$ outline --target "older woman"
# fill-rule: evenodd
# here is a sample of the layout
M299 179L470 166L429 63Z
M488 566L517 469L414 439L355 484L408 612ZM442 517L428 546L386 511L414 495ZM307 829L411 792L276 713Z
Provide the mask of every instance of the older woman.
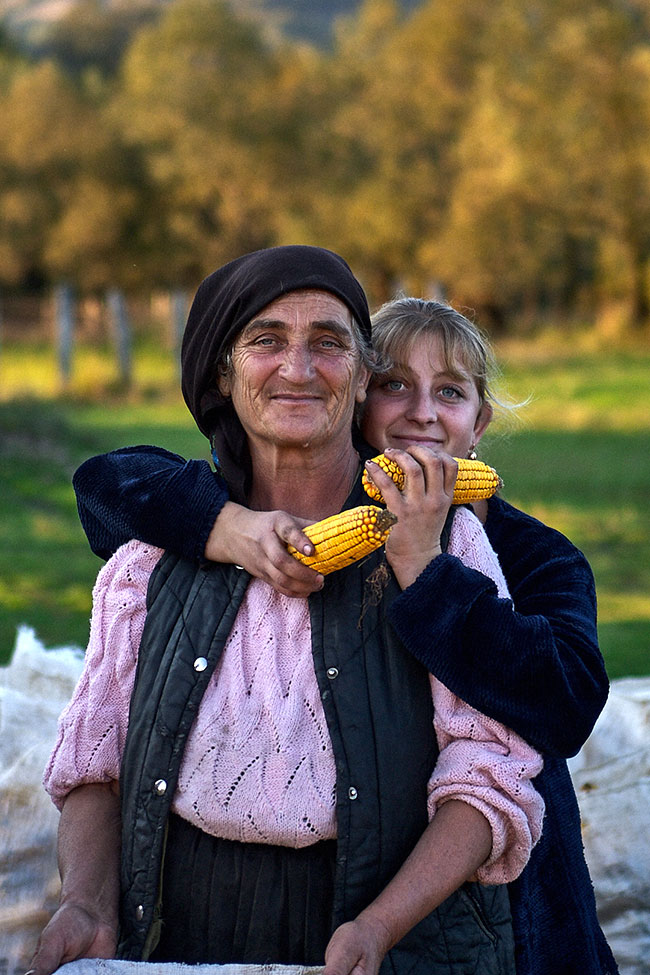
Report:
M62 904L43 934L33 965L40 975L75 957L119 957L196 962L257 961L326 963L330 975L390 970L416 972L513 972L512 933L505 884L520 872L541 829L542 804L530 781L542 768L538 755L512 732L470 708L427 674L398 640L386 620L386 608L439 551L439 510L430 506L431 531L399 552L382 598L367 599L367 582L383 557L381 553L332 575L309 600L287 598L231 564L195 564L137 541L127 543L101 571L95 590L90 643L84 673L66 712L46 775L46 786L61 809ZM370 324L364 295L344 261L326 250L298 247L257 252L234 261L205 279L190 311L183 349L183 392L199 426L214 442L232 491L257 509L284 509L304 519L318 520L360 500L360 460L351 435L354 406L365 398ZM462 546L492 571L505 596L505 586L478 523L468 512L455 521Z

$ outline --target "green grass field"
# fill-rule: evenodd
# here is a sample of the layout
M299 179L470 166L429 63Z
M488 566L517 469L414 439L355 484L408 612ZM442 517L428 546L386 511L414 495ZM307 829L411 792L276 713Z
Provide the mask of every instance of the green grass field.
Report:
M650 354L632 351L613 355L585 351L572 357L553 350L503 350L505 386L512 399L531 399L515 425L498 425L482 445L481 456L496 466L505 481L504 497L569 535L590 558L598 588L601 643L611 677L650 674L650 535L644 500L650 481ZM176 369L164 349L140 349L135 358L135 392L120 395L109 356L90 349L78 351L69 389L61 390L52 350L5 347L0 351L0 660L6 660L13 647L17 624L28 623L48 646L86 643L91 589L100 562L90 553L78 522L70 478L75 467L88 456L120 445L153 442L190 456L207 456L207 444L195 429L177 390Z

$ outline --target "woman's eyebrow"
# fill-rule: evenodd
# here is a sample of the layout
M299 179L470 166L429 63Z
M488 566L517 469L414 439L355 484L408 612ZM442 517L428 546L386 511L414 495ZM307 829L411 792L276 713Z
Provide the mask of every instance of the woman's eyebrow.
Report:
M473 381L472 377L467 373L452 369L449 369L437 374L439 379L444 379L446 378L458 383L467 383L471 384Z
M333 319L316 319L311 324L313 329L323 329L334 333L342 338L352 338L353 334L352 329L349 323Z
M432 382L449 381L453 381L459 383L472 383L472 377L466 373L451 369L446 368L438 371L431 371L430 378ZM395 361L391 367L384 372L376 374L376 378L380 379L391 374L398 373L408 378L414 375L413 371L409 365Z
M286 323L279 319L261 318L257 318L247 324L242 330L241 335L245 336L248 332L258 330L262 328L271 327L281 328L286 327Z
M461 369L456 368L449 364L443 364L443 368L438 370L432 370L431 376L435 381L439 381L448 379L457 382L473 382L471 374Z

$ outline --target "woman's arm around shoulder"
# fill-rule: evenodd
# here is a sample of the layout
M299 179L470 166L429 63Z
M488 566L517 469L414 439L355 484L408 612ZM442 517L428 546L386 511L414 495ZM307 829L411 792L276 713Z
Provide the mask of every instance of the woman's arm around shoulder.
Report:
M107 560L127 540L136 538L192 560L203 558L207 540L216 518L229 496L225 483L215 475L206 460L188 460L154 445L123 448L87 459L75 472L73 482L80 519L94 553Z
M391 621L404 644L444 685L481 712L502 722L544 753L565 758L576 753L586 740L607 698L608 682L597 639L595 590L592 572L584 556L567 539L497 498L491 499L486 527L487 536L495 548L512 598L501 598L494 582L486 576L468 549L459 557L452 549L432 562L416 581L397 598L389 609Z
M226 483L204 460L188 460L153 445L121 449L88 459L76 472L73 481L80 519L94 553L106 559L129 539L136 538L193 561L210 560L237 564L287 596L304 597L323 586L322 576L292 558L287 551L288 543L310 555L314 548L301 530L307 522L280 511L256 512L229 501Z

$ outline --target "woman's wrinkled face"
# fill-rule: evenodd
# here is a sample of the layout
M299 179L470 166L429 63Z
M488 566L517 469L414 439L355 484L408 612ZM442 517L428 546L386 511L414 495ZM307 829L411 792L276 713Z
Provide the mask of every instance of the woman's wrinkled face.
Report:
M370 444L380 449L391 447L403 449L416 443L443 450L452 456L465 458L472 446L478 443L492 416L491 406L481 403L474 379L459 362L451 372L445 365L439 336L435 334L418 339L407 354L387 372L373 378L368 392L362 420L362 431Z
M233 405L253 447L257 444L271 444L276 447L310 447L341 438L349 438L355 403L363 401L369 373L362 364L353 331L351 313L345 304L328 292L316 290L302 290L289 293L271 302L239 334L232 351L232 366L228 374L219 379L220 392L232 398Z

